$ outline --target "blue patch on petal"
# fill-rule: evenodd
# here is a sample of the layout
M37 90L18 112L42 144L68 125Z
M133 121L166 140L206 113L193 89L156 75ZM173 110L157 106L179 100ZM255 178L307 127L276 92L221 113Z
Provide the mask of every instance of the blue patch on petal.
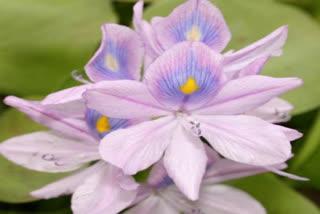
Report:
M168 176L166 176L155 186L158 188L164 188L173 184L174 184L173 180Z
M130 121L125 119L121 119L106 117L94 110L90 109L88 109L86 113L86 121L88 126L92 132L94 136L100 139L101 139L105 136L112 131L122 128L126 128L126 127L130 126Z
M125 46L125 44L117 44L112 41L113 40L108 40L104 45L103 49L102 50L93 60L91 65L94 69L96 72L100 72L106 79L116 80L123 79L134 79L129 71L129 58L128 54L129 52Z
M196 103L201 101L205 98L212 95L216 92L219 87L219 76L216 75L217 72L212 71L213 68L208 65L200 65L197 58L193 51L188 58L187 63L181 65L173 71L163 76L157 80L157 87L159 91L160 96L169 103L183 107L183 103Z
M200 15L202 14L200 13L196 10L188 19L184 19L179 22L172 25L170 30L176 42L182 42L188 40L200 41L210 46L211 45L217 41L219 34L219 29Z

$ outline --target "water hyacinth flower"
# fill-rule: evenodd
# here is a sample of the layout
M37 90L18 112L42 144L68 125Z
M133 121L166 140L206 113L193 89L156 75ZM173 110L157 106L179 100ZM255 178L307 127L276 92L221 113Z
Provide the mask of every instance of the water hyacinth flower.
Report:
M124 170L125 174L134 174L147 168L159 160L163 156L166 170L180 190L190 199L194 200L198 199L199 188L206 168L207 159L200 136L206 138L212 147L226 158L243 163L259 166L268 166L285 162L292 156L290 141L302 136L297 131L274 125L256 117L244 114L261 106L277 96L303 84L299 78L273 78L260 75L251 75L224 82L222 78L223 56L202 43L188 41L177 44L164 53L153 63L149 67L142 82L126 80L103 82L98 83L84 93L88 107L111 117L127 119L134 118L153 118L153 120L113 132L101 140L100 152L103 159Z
M131 209L124 213L127 214L147 214L151 213L160 214L164 213L169 214L178 214L182 213L191 214L220 213L233 213L262 214L266 212L262 206L257 201L247 194L235 188L218 183L237 178L249 176L256 174L265 172L265 169L235 162L227 159L222 159L211 149L206 151L209 159L202 186L201 185L199 200L195 201L190 201L173 185L173 181L168 176L161 160L152 169L146 184L142 184L139 188L138 196ZM282 169L286 167L286 164L281 164L274 167L278 169Z
M86 107L82 94L86 89L92 87L93 83L88 83L51 94L41 101L29 101L10 96L3 101L8 105L12 106L25 113L35 121L50 128L52 131L37 132L16 137L7 140L0 145L0 153L5 157L15 163L34 170L53 173L60 172L66 172L81 168L82 170L30 193L34 197L47 199L67 194L72 194L72 209L74 213L79 214L117 213L132 203L136 196L138 185L131 176L126 175L118 168L101 160L99 153L99 140L116 129L125 128L140 121L113 118L107 117L93 110ZM143 54L142 44L134 31L122 26L110 24L106 24L101 27L104 35L102 51L104 63L104 67L98 67L91 61L87 67L87 73L92 81L96 81L120 79L139 79L141 62ZM135 54L129 51L134 50ZM135 41L129 44L131 40Z
M145 59L144 68L147 69L150 64L166 50L175 44L185 41L198 41L207 45L212 49L218 52L223 51L231 39L231 33L219 9L207 0L189 0L174 9L173 12L166 17L153 17L150 23L142 19L143 7L143 0L141 0L134 5L134 15L133 22L136 30L144 41L145 47ZM258 74L265 63L273 56L280 56L288 34L288 26L282 26L264 38L254 43L243 49L236 51L231 50L223 54L223 77L224 81L241 77L247 75ZM248 114L252 114L267 119L271 122L287 122L290 118L289 113L293 108L291 104L279 98L276 98L265 105Z

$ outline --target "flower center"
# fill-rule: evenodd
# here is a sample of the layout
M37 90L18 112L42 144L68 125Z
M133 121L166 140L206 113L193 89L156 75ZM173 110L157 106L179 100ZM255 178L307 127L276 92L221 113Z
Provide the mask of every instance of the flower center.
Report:
M103 116L102 116L97 120L96 124L96 128L99 133L101 133L105 132L110 131L111 127L109 121L109 119L107 117Z
M114 72L116 72L118 69L118 63L116 59L116 58L109 54L107 54L105 64L108 69Z
M185 94L189 95L193 93L199 89L201 87L199 86L198 86L195 79L191 77L189 77L186 82L185 84L180 86L180 91L184 93Z
M201 39L201 33L199 29L197 28L199 27L193 26L186 34L186 36L187 40L192 41L200 41Z

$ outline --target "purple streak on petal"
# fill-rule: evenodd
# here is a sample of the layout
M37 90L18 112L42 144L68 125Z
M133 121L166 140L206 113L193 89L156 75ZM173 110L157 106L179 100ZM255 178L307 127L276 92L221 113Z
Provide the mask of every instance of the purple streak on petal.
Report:
M192 110L193 113L202 114L225 114L225 115L246 113L266 103L279 95L302 85L303 83L301 79L297 78L276 78L268 77L260 75L253 75L229 81L223 86L211 102L208 103L197 109Z
M145 76L145 81L152 95L165 105L176 110L182 109L186 109L197 106L207 102L215 95L220 85L221 63L222 59L221 55L213 51L204 44L197 42L183 42L171 48L157 59L149 68ZM189 80L194 81L197 88L191 93L187 93L182 90L182 87L186 86Z
M163 116L172 114L171 110L169 110L156 100L150 93L146 85L142 83L137 81L127 80L119 80L117 81L105 81L95 84L94 88L84 93L84 98L86 99L88 108L96 110L102 114L105 115L116 118L126 119L139 118L149 118Z

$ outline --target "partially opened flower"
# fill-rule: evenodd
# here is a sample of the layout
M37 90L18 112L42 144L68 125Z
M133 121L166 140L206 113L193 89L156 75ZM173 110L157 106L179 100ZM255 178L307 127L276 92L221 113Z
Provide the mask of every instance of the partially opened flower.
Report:
M200 189L199 201L190 201L173 185L173 181L168 176L162 162L158 162L152 169L146 184L141 185L139 188L139 193L133 207L126 212L126 214L147 214L151 213L160 214L164 213L169 214L178 214L182 213L191 214L219 213L224 214L238 213L255 214L262 214L266 212L260 203L246 193L233 187L217 183L229 180L265 172L267 171L262 168L239 163L225 159L220 159L218 155L212 151L208 156L210 161L207 166L207 170ZM287 166L284 164L273 166L278 169L282 169Z
M138 185L131 176L124 175L122 170L101 160L98 149L100 139L116 129L128 127L139 121L106 117L95 111L87 108L81 95L88 88L92 87L92 83L67 89L49 95L41 102L24 100L16 97L10 96L5 99L5 103L20 110L37 122L48 127L53 130L44 132L37 132L16 137L9 139L0 145L0 153L8 159L27 168L39 171L55 173L71 171L82 168L73 174L32 192L32 196L46 199L73 193L72 200L72 211L77 214L84 214L117 213L132 203L136 196ZM141 62L143 49L136 33L128 28L111 24L102 25L104 35L102 46L99 50L100 64L95 61L91 61L87 69L88 76L94 81L121 79L139 79ZM130 51L134 48L135 54Z
M228 159L257 166L268 166L284 162L292 156L290 141L302 136L296 131L272 124L256 117L244 114L266 103L277 96L302 84L302 80L295 78L274 78L258 75L251 75L229 81L222 81L223 56L202 43L188 41L177 44L162 55L147 69L143 83L137 81L123 80L97 83L84 94L88 107L96 110L111 117L127 119L134 118L152 118L154 119L128 128L115 131L108 135L101 141L100 152L103 159L123 169L126 174L134 174L139 171L147 168L164 156L164 165L169 175L180 189L189 199L197 200L201 181L206 169L207 158L204 150L204 146L199 137L202 136L207 139L212 147Z

